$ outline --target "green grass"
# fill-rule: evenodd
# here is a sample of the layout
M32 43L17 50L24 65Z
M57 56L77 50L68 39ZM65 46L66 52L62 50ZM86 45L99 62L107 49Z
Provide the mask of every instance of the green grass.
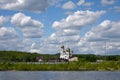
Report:
M82 62L73 62L67 63L53 64L28 64L24 63L16 64L11 64L8 62L0 63L0 69L1 71L10 70L26 71L109 71L120 70L120 60L119 62L111 61L105 61L107 62L96 63L86 62L80 63Z

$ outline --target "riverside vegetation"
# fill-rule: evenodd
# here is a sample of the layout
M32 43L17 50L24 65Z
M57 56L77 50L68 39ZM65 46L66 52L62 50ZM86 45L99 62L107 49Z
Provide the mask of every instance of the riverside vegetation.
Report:
M68 62L60 63L48 64L44 63L40 64L36 64L33 62L37 62L36 57L43 56L44 58L44 60L46 60L50 58L59 58L59 53L55 54L44 54L30 53L15 51L0 51L0 68L1 72L3 70L17 70L22 71L20 70L29 71L39 71L37 70L44 71L84 71L89 70L93 71L94 70L99 71L103 71L108 70L106 71L120 70L120 55L114 55L104 56L100 55L86 54L76 54L75 57L76 55L79 59L79 61L75 62ZM29 64L26 63L29 62Z

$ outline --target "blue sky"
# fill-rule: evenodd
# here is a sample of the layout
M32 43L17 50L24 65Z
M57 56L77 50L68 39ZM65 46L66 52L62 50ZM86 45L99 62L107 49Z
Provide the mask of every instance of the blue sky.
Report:
M73 48L74 53L85 54L102 54L100 55L108 54L112 55L116 54L120 54L120 30L119 32L120 26L120 1L118 0L9 0L11 1L5 0L1 0L0 3L0 50L13 50L31 52L43 53L47 53L52 54L57 53L60 51L60 47L63 43L67 49L69 46L72 50ZM104 52L106 48L107 52ZM107 44L107 46L104 45Z

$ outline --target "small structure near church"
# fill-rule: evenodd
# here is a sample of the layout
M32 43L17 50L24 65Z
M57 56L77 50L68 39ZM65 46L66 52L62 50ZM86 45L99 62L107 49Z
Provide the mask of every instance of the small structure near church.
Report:
M38 62L42 62L44 58L42 57L44 56L38 56L40 57L36 57L36 59Z
M65 50L64 46L61 46L60 56L60 60L75 61L78 61L78 57L76 57L72 55L73 53L74 52L70 50L72 49L68 48Z

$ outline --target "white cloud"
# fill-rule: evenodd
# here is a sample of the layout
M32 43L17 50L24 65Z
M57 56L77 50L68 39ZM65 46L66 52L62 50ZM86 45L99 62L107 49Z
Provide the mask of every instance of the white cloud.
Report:
M54 35L55 37L55 35L58 36L70 36L75 35L80 33L80 30L74 29L59 29L61 30L57 30L55 34L53 32L52 37ZM56 35L56 34L57 34L58 35Z
M26 47L23 48L22 46L25 45L20 43L23 42L18 39L18 34L15 30L14 28L10 27L3 27L3 26L5 23L7 19L8 18L3 16L1 17L0 18L1 21L0 22L2 22L2 24L0 28L0 50L21 50L21 51ZM20 44L21 46L19 46Z
M0 30L0 50L9 50L22 51L30 52L31 48L30 46L34 43L34 42L29 39L26 39L22 38L24 39L19 38L19 36L17 32L16 32L14 28L10 27L1 27Z
M0 1L1 5L0 6L1 9L12 10L22 11L20 10L24 11L22 10L37 12L42 12L46 10L49 6L53 5L58 2L60 1L58 0L5 0L3 1L4 0Z
M1 22L0 31L0 50L8 50L23 51L29 52L34 51L31 49L34 49L33 44L34 43L36 42L29 38L30 39L28 39L24 37L20 38L22 37L20 36L22 33L17 32L16 29L15 29L12 27L3 27L3 26L8 19L8 17L0 16L0 24ZM40 29L43 27L43 24L40 22L33 19L30 18L32 17L27 16L22 13L19 13L15 14L13 17L12 15L11 22L12 23L17 26L18 29L22 30L23 34L27 37L31 37L36 38L41 37L42 31L44 30ZM39 47L35 48L39 51Z
M65 43L69 42L67 43L72 42L78 42L80 40L80 36L76 34L74 35L68 35L70 36L66 35L60 35L56 33L53 33L49 38L49 40L56 40L58 43ZM62 34L62 33L61 32L61 34ZM54 41L54 42L55 42L56 41Z
M42 23L38 21L31 18L30 16L26 16L25 14L21 13L16 13L11 19L11 23L15 25L22 30L23 34L25 37L36 38L40 38L41 37L43 33L43 28L42 30L43 24Z
M17 32L16 32L14 28L10 27L3 27L3 26L7 20L8 17L0 16L0 21L1 25L0 30L0 50L21 50L22 51L26 49L23 49L27 46L22 46L28 43L21 43L25 40L20 40L18 36L19 36Z
M119 31L120 27L118 26L120 26L120 22L118 21L119 22L114 22L107 20L104 21L99 25L96 27L92 28L92 30L86 33L86 37L85 35L86 40L91 41L98 41L96 40L100 41L103 40L101 41L105 40L103 41L110 40L115 40L113 39L117 40L115 39L120 39L120 34L119 36L120 32Z
M74 29L78 29L84 26L86 26L94 23L99 19L101 15L105 13L105 11L99 11L93 12L88 10L86 11L79 11L75 12L71 15L70 15L65 19L63 19L59 21L55 21L52 26L54 27L52 28L59 29L68 29L69 28Z
M101 0L101 4L104 5L110 5L114 4L116 0Z
M17 38L17 35L16 31L12 28L8 27L9 28L3 27L1 27L0 30L0 40L10 39L13 38Z
M3 16L0 16L0 28L2 26L7 22L8 18Z
M62 31L57 30L56 32L51 34L52 35L47 38L43 38L40 44L40 45L37 43L32 43L29 49L30 49L31 52L48 53L52 53L50 54L57 53L60 51L60 47L63 43L66 47L69 47L73 49L75 53L88 54L97 54L101 55L108 54L114 55L112 54L120 54L119 51L120 53L120 36L118 34L120 34L119 31L120 22L118 21L119 22L115 22L108 20L106 20L104 21L97 26L92 28L89 32L88 31L84 37L80 39L79 30L77 31L79 32L76 32L74 29L73 31L68 29L62 29ZM115 35L114 34L119 36L115 36L117 37L113 36L111 38L111 35ZM74 33L75 34L71 35L69 35L69 33ZM75 32L77 33L75 33L73 32Z
M62 8L65 9L75 9L76 7L76 5L71 1L66 2L65 4L63 4Z
M90 6L94 3L90 2L85 2L85 0L78 0L80 1L76 4L79 6Z
M55 31L57 32L52 33L48 38L44 38L42 44L41 49L44 50L46 49L43 49L47 47L47 50L52 53L56 53L59 52L60 48L60 45L64 44L67 47L69 47L75 50L75 52L79 53L78 52L79 50L79 46L78 44L80 40L81 36L80 38L80 31L81 27L87 26L87 25L95 23L101 16L101 15L105 13L105 11L95 11L97 12L89 11L79 11L75 12L67 17L68 18L62 19L63 20L53 22L53 23L52 27L57 30Z
M85 1L83 0L79 0L79 3L78 1L77 5L81 5L85 3Z
M119 28L120 24L120 21L116 21L116 22L108 20L106 20L104 21L96 27L93 27L90 31L86 33L85 37L83 38L82 39L79 43L80 48L80 52L83 52L88 53L89 51L95 54L112 54L110 55L116 54L120 54L120 37L119 33L120 34L119 30L120 26ZM82 51L82 49L84 49L87 51Z
M31 48L30 46L31 46L33 42L31 40L27 39L13 38L9 39L0 40L0 50L7 50L20 51L30 52Z

